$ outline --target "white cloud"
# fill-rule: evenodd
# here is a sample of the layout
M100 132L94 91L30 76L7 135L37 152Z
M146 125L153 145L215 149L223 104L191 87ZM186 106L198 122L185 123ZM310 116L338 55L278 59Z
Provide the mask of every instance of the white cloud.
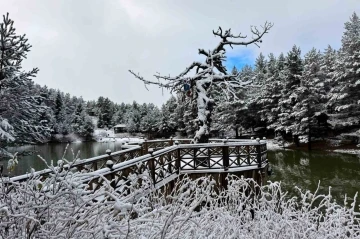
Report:
M311 0L293 1L285 0L269 1L259 0L245 1L241 0L205 1L184 0L180 1L158 0L123 0L111 1L79 0L75 1L15 0L15 1L0 1L0 9L10 12L10 17L14 19L18 33L26 33L33 48L24 64L26 68L39 67L40 71L35 81L88 99L95 99L102 95L118 102L130 102L134 100L159 104L165 101L169 95L162 96L161 90L156 87L150 87L150 91L146 90L141 82L137 80L128 73L129 68L149 79L154 79L153 73L178 74L193 61L202 59L197 52L198 48L211 49L219 42L212 34L212 30L220 26L248 35L250 26L262 24L267 20L276 24L264 38L260 50L256 46L236 47L228 53L230 57L240 57L245 48L247 58L251 52L255 58L262 51L266 56L271 52L277 55L281 52L287 53L295 43L305 53L313 47L323 50L329 44L336 48L340 47L344 24L355 10L360 15L360 5L358 0L335 1L321 0Z

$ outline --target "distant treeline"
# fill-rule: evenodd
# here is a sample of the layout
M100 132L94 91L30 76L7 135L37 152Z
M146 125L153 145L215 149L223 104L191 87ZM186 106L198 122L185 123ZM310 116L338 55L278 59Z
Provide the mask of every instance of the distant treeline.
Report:
M312 137L326 137L346 132L354 132L360 128L360 21L355 12L345 26L341 48L336 50L329 46L323 51L312 49L302 58L300 48L295 46L286 54L275 55L270 53L267 58L261 53L257 58L254 67L246 66L239 70L234 67L232 73L238 75L238 81L252 81L252 86L247 88L239 88L235 95L241 100L231 100L219 90L210 88L215 104L211 127L213 136L232 133L237 136L250 129L263 129L263 134L294 138L296 142L301 137L308 139ZM50 140L52 135L74 133L85 138L91 138L95 127L109 128L119 124L126 124L128 133L140 132L158 134L159 137L173 135L176 131L187 137L192 137L198 126L196 121L197 111L192 92L188 90L170 98L160 109L152 103L140 104L135 101L131 104L115 103L107 98L100 97L95 101L85 101L80 97L71 96L60 91L34 84L31 78L36 76L37 68L29 72L22 71L21 64L30 48L25 37L16 35L11 20L6 16L2 25L0 48L2 52L0 60L0 146L1 150L10 145L43 142ZM97 125L93 125L94 120L90 116L98 117Z
M252 80L254 86L250 89L240 89L237 95L244 101L227 102L221 94L217 92L219 100L225 102L217 104L213 125L214 130L222 131L235 130L239 128L248 129L262 128L268 134L273 134L294 139L297 144L299 136L306 140L312 137L326 137L343 133L352 132L360 134L356 132L360 127L360 20L355 12L345 24L345 29L342 39L342 45L340 49L336 50L329 46L322 52L313 48L302 57L300 48L295 46L286 54L275 55L270 53L266 59L262 53L257 57L254 68L246 66L239 72L239 79L244 80ZM236 74L238 70L234 68L232 73Z

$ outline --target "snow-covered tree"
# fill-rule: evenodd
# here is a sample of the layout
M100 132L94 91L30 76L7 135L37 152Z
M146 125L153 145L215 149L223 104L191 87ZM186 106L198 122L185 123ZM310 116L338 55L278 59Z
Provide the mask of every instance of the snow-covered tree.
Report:
M326 108L324 107L326 91L324 89L324 85L325 79L320 71L321 61L321 53L314 48L305 55L303 67L303 73L302 73L300 86L294 91L297 97L295 105L293 107L293 112L288 116L295 119L291 127L291 131L293 135L307 135L310 149L311 137L312 131L314 131L315 126L317 122L317 117L321 115L326 113Z
M342 44L333 74L333 78L336 84L336 86L332 89L329 104L335 107L335 111L344 115L350 125L359 125L360 109L360 97L359 93L360 89L360 20L356 13L351 16L350 21L345 23L345 31L342 40Z
M79 135L87 138L91 137L91 136L94 131L94 126L91 119L86 112L85 108L84 107L84 102L80 101L76 107L74 114L73 112L72 120L71 124L73 132L79 134Z
M112 125L112 118L114 113L113 110L113 103L109 98L99 97L97 103L98 124L98 127L102 128L103 127L111 127Z
M50 129L39 122L40 116L47 110L46 106L39 104L40 96L35 94L36 90L31 78L36 76L39 69L35 68L28 72L22 70L22 62L26 57L31 47L25 35L17 35L13 26L14 21L9 18L9 14L3 16L3 20L0 26L0 108L1 136L2 145L11 141L17 143L32 143L44 141L49 135Z
M274 98L276 94L275 91L277 83L276 74L276 65L277 61L275 56L273 55L275 54L270 53L269 55L269 59L267 62L266 67L266 71L262 74L264 74L264 82L261 87L261 94L259 94L258 102L257 102L260 106L259 114L262 121L263 121L267 124L270 120L271 123L271 117L272 115L271 110L273 106L274 108L274 103L277 104L277 102L274 102Z
M294 45L291 51L288 52L285 63L284 73L285 81L282 90L282 96L279 101L280 109L280 114L278 114L279 118L279 126L274 130L286 133L291 133L293 124L295 119L292 115L294 105L298 102L298 96L296 90L300 85L301 76L302 72L302 64L301 53L300 48ZM296 137L294 141L298 142Z
M146 107L146 116L145 114L142 118L141 116L141 121L139 126L139 130L142 132L147 133L154 133L158 131L159 129L159 121L161 113L157 106L151 103L149 103Z
M159 132L165 134L174 133L178 127L178 121L177 123L178 117L177 119L176 109L178 105L176 98L172 95L169 100L164 104L162 105L161 110L161 115L159 125Z
M56 94L56 96L54 106L54 118L55 120L54 125L54 129L55 133L62 134L67 134L71 132L72 130L70 126L71 124L71 119L68 117L65 104L64 103L64 98L63 93L58 90Z
M165 82L148 81L139 75L130 70L130 72L137 78L147 84L154 84L164 88L169 89L173 92L182 92L185 87L186 91L191 90L193 100L196 101L197 119L197 123L198 129L194 137L194 143L208 142L210 134L211 115L214 107L214 100L211 98L209 93L212 87L217 87L223 90L223 92L229 99L236 98L236 89L251 83L242 81L236 80L236 76L227 73L227 71L223 64L226 59L226 47L229 46L242 45L246 46L252 44L258 45L262 40L263 35L267 33L273 25L270 23L266 22L260 32L256 27L252 27L251 30L253 37L251 40L245 41L240 40L248 37L240 35L234 35L231 31L231 29L223 31L221 27L216 31L213 31L213 34L221 39L218 45L212 50L207 51L203 49L199 49L199 54L205 57L205 62L194 62L181 73L175 77L156 75L156 78ZM195 74L191 76L188 75L195 70Z
M247 97L246 93L243 88L236 89L236 94L237 100L228 101L225 95L223 95L221 90L214 88L211 93L211 97L215 100L216 104L216 108L214 112L214 119L212 128L214 132L224 137L229 135L229 132L235 132L235 137L239 137L239 128L242 122L243 117L241 115L247 108L246 102L245 98ZM248 71L249 66L244 66L244 68L239 72L236 67L233 68L231 74L234 75L238 75L237 80L242 79L245 81L251 81L252 74L252 69ZM244 72L251 72L250 75L243 74Z
M140 110L140 106L135 100L129 107L125 115L125 121L127 128L128 132L133 133L138 132L140 131L141 115Z
M113 115L112 119L112 123L113 125L125 123L125 115L127 110L126 107L125 103L120 103L122 104L118 105L117 109Z

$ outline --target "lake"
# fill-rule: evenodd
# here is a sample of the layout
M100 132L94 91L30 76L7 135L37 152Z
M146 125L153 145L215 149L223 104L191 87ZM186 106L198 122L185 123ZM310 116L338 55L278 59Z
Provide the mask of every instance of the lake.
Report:
M61 159L66 149L67 143L49 143L49 144L25 146L14 148L10 148L9 151L13 153L15 152L32 151L36 151L36 153L32 155L18 157L18 164L14 171L10 175L12 176L24 174L27 172L30 172L30 167L34 168L37 171L45 168L46 167L45 163L36 155L39 155L45 159L49 164L53 160L55 166L57 161L57 160ZM69 145L64 158L68 160L74 160L73 151L75 155L79 153L79 159L84 159L104 154L108 148L113 152L120 150L122 144L119 140L118 142L93 142L73 143L69 144ZM9 174L6 169L7 165L7 161L1 160L0 164L4 165L5 169L4 175L8 175Z
M268 151L268 158L274 173L267 179L273 181L282 181L282 183L291 195L295 195L295 186L315 192L319 181L321 181L320 188L320 193L327 193L330 185L332 186L332 195L341 203L346 193L351 198L360 188L360 156L355 155L317 151L308 152L293 150L278 150L274 151ZM29 172L30 167L39 170L45 168L45 164L36 156L38 154L47 160L48 164L53 158L54 164L61 158L67 145L66 143L55 143L32 146L25 146L10 150L15 151L33 150L38 151L35 155L23 156L18 159L19 163L15 170L11 175L20 175ZM87 158L103 154L105 154L106 149L111 149L113 153L121 148L121 142L108 142L104 143L94 142L86 142L84 143L73 143L69 145L65 158L68 160L74 159L70 149L73 149L75 155L78 151L81 159ZM0 161L6 168L8 161Z
M360 156L356 155L336 153L320 151L311 151L311 153L302 151L292 150L280 150L276 151L269 151L267 155L274 173L267 179L274 181L281 181L291 196L296 194L295 186L315 192L320 180L319 194L328 194L330 185L333 198L337 200L338 203L343 204L345 194L352 199L356 192L360 190Z

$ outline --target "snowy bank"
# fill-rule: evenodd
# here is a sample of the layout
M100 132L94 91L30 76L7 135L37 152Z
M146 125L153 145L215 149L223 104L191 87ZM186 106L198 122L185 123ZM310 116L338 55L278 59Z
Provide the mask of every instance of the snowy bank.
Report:
M328 150L333 152L340 153L349 154L360 155L360 149L336 149L332 150Z
M292 144L285 142L280 142L274 139L267 139L266 141L267 145L267 149L270 150L287 150L285 149L291 145Z

